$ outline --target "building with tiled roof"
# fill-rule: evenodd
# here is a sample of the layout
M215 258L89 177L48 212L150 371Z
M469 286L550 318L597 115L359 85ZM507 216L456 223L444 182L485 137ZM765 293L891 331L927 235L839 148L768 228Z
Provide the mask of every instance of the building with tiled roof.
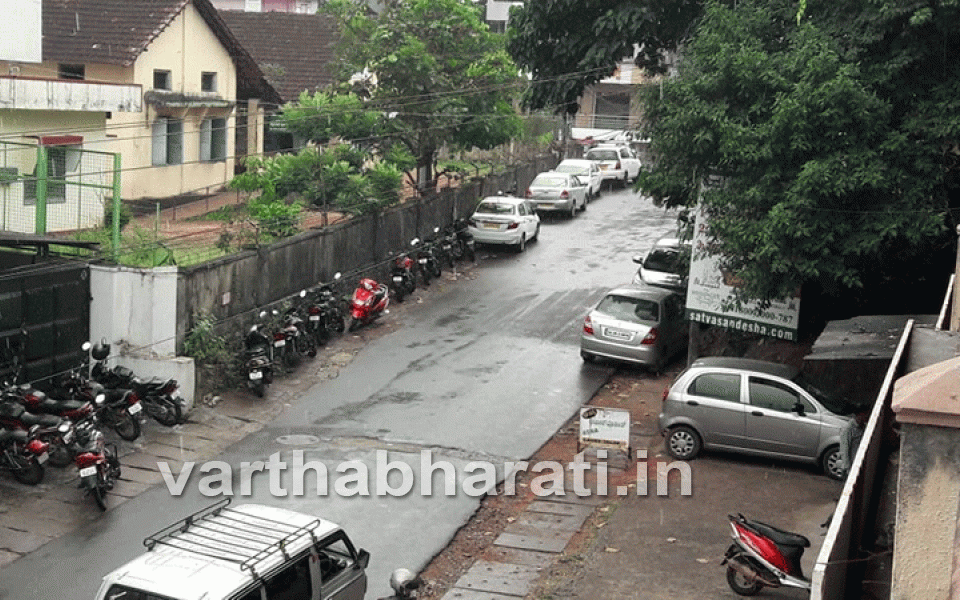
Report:
M120 153L122 162L122 196L127 199L168 197L184 194L212 192L224 186L234 175L235 156L263 148L236 148L237 117L252 127L262 126L261 101L274 107L281 99L208 0L42 0L42 63L17 65L19 77L76 81L81 80L140 87L142 95L139 112L107 112L107 138L96 144L84 143L84 147ZM243 139L263 140L258 133ZM251 110L256 118L245 119Z
M302 91L313 92L334 82L332 66L338 36L334 20L326 16L315 14L301 14L285 12L261 12L221 11L220 15L232 32L257 63L267 79L285 102L296 102Z

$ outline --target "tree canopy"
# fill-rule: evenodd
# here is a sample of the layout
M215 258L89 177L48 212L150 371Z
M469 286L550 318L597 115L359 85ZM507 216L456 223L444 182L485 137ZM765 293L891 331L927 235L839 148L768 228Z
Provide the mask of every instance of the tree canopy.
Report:
M652 73L663 73L665 52L675 50L688 37L702 10L703 0L553 0L526 2L510 11L507 48L517 65L530 73L533 79L524 102L532 109L574 114L578 111L578 102L585 88L613 74L623 59L632 57L636 48L636 64Z
M366 137L388 145L392 142L402 143L414 158L423 180L430 180L437 151L444 143L455 149L491 149L522 133L521 121L511 102L519 84L518 70L504 48L502 36L491 32L480 16L480 9L468 0L408 0L404 2L389 2L379 16L369 15L365 4L347 0L328 2L323 9L337 17L341 32L341 45L338 51L340 80L345 88L354 90L362 101L360 107L346 107L332 94L326 102L310 107L317 119L303 113L297 116L311 140L331 135L329 114L345 113L359 116L358 108L368 111L366 117L354 116L351 123L368 128ZM367 78L356 78L359 73L367 73ZM363 135L355 130L353 136Z
M906 280L922 261L953 236L946 236L949 208L956 205L960 78L957 8L917 3L911 8L892 1L838 2L818 12L808 7L797 19L797 5L783 0L742 0L734 7L710 1L684 53L678 76L643 95L657 165L640 177L639 188L669 206L693 206L701 197L711 216L712 249L744 282L742 298L767 300L785 297L803 284L814 283L833 296L891 276Z

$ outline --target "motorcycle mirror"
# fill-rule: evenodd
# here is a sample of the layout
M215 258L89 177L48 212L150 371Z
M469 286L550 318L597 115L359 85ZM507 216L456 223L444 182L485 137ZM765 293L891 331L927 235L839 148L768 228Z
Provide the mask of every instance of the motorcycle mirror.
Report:
M303 298L305 297L307 293L305 289L299 292L299 297Z
M440 229L439 227L434 227L433 231L435 232L433 233L437 233L441 230Z
M334 280L338 280L341 278L341 274L340 272L336 272L334 276Z
M279 311L277 309L273 309L271 312L273 316L279 315Z
M95 398L94 400L95 404L99 406L104 404L106 399L104 394L98 394Z
M85 351L89 351L92 347L91 343L89 341L82 343L81 349Z

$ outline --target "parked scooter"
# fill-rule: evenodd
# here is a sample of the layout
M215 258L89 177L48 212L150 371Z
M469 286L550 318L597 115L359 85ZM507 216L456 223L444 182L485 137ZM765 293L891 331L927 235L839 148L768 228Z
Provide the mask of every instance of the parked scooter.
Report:
M255 323L250 329L244 339L244 362L246 370L246 379L248 387L259 397L264 397L266 386L273 382L273 335L268 336L262 329L261 323ZM258 314L261 321L268 316L266 311L262 311Z
M732 532L733 544L729 547L721 564L727 566L727 581L732 590L741 596L754 596L764 587L779 587L784 586L810 590L811 582L802 574L801 559L805 548L810 547L810 541L804 536L782 530L761 522L749 520L741 514L729 515Z
M133 389L142 402L145 412L161 424L170 427L182 422L185 402L180 393L177 381L171 378L167 379L154 378L145 381L135 376L131 369L119 365L109 368L106 362L112 348L104 339L91 347L89 342L83 343L83 349L89 352L94 361L91 371L91 378L109 389Z
M121 473L121 467L116 446L112 444L106 444L103 433L96 428L92 422L85 422L77 425L76 436L76 453L74 459L75 464L78 469L80 480L80 486L87 494L91 495L101 511L106 511L106 504L105 497L108 491L112 490ZM98 396L97 400L103 402L103 396Z
M307 322L301 314L300 308L296 303L285 309L281 316L281 329L286 337L282 355L284 364L291 369L299 364L304 356L316 357L317 349L316 340L307 330ZM306 290L301 290L298 297L302 299L306 297Z
M438 259L438 264L445 264L451 271L454 267L454 248L456 241L456 235L448 228L441 232L440 227L434 228L435 240L435 249Z
M29 485L36 485L42 482L45 472L43 464L48 460L48 444L37 439L34 435L34 431L13 430L0 428L0 470L9 471L17 481Z
M333 335L343 333L345 328L344 321L344 313L341 305L341 301L336 292L341 273L337 272L333 281L322 285L316 290L314 302L308 308L308 327L315 337L317 345L325 345Z
M401 253L393 258L391 265L391 286L395 298L398 303L403 302L404 298L416 289L415 263L408 253Z
M348 330L352 331L361 326L371 322L387 311L389 303L389 291L387 287L369 278L362 278L351 299L351 319Z
M475 240L468 227L468 219L461 218L454 221L452 227L456 236L456 243L454 246L454 257L458 259L465 259L473 263L476 259L475 248Z

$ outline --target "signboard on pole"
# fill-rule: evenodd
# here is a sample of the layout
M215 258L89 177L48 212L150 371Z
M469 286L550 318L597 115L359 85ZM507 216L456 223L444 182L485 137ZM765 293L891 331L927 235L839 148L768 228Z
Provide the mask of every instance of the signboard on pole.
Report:
M710 240L709 224L703 210L697 206L686 306L686 316L691 321L796 342L798 335L800 298L796 296L783 301L775 301L765 309L761 310L757 302L744 303L739 309L723 306L731 303L735 289L739 283L736 277L722 269L717 256L706 254Z

